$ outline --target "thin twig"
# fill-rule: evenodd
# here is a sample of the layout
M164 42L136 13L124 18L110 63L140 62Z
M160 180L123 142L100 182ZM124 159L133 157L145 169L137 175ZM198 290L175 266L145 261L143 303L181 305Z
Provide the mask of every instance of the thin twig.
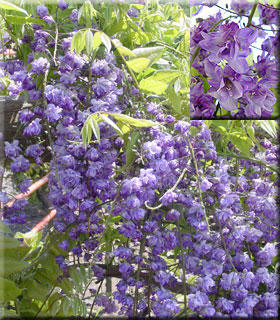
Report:
M203 210L206 223L207 224L208 232L210 232L210 227L206 211L203 200L202 193L201 189L199 172L198 167L197 161L194 152L194 150L188 137L189 136L186 136L189 147L194 165L196 173L197 182L199 195L199 199L201 207Z
M251 25L253 17L258 5L258 2L255 2L250 13L248 20L247 27L249 27Z

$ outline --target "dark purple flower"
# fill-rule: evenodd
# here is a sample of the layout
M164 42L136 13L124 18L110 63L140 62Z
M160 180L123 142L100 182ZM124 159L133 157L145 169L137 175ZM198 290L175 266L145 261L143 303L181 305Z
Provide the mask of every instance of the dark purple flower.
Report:
M11 143L5 141L5 147L4 149L6 157L13 158L18 157L21 151L22 151L20 147L19 146L19 141L17 140L15 140Z
M50 65L49 61L45 58L43 57L41 57L35 60L31 63L32 65L32 71L39 75L39 74L43 74L47 71L50 66Z
M43 17L48 15L48 9L47 7L43 5L39 5L38 7L37 5L37 13L41 19L42 17L43 19Z
M24 136L39 135L41 133L42 127L39 122L41 121L39 120L41 119L37 118L31 122L28 126L24 128L23 133Z
M19 156L15 158L14 159L10 166L10 169L15 172L23 172L29 169L30 165L28 160L23 157L21 154L20 156Z
M17 186L19 190L23 193L25 193L29 191L29 187L32 185L33 181L32 182L31 178L28 178L24 179L21 183L20 182Z
M58 3L58 7L62 10L64 10L68 8L69 4L67 3L63 0L59 0Z

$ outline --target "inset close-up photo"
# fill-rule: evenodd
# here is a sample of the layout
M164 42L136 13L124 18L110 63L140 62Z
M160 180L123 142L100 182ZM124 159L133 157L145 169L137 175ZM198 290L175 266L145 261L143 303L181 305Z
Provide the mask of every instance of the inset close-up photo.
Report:
M190 115L192 119L277 119L280 113L279 96L279 40L280 1L222 0L191 0L191 38L190 42L191 58L190 62L192 79L191 84L191 94Z

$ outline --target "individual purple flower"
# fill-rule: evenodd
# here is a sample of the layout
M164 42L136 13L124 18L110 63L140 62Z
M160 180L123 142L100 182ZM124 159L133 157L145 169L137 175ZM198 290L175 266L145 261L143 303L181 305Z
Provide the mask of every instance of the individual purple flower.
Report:
M170 221L176 221L178 220L180 216L180 212L179 211L175 209L170 209L172 210L169 210L166 214L165 218Z
M40 18L44 18L43 17L48 15L48 9L47 7L43 5L39 5L38 7L37 5L37 13Z
M178 197L177 193L173 192L175 191L169 190L159 199L162 204L166 206L170 205L172 202L176 201Z
M69 249L69 241L67 240L65 240L61 242L57 245L63 250L66 251Z
M174 129L178 131L182 134L184 134L188 132L190 125L189 123L185 121L179 120L176 124L175 122Z
M45 16L42 18L47 24L51 24L55 23L55 22L52 16Z
M36 159L42 155L44 151L44 147L41 145L35 144L31 144L33 145L30 145L26 148L25 153L26 156L32 157Z
M263 249L257 253L256 257L257 261L257 264L262 267L266 267L270 265L273 257L274 257L277 255L277 251L274 244L272 243L267 243Z
M59 0L58 3L58 7L62 10L64 10L68 8L69 4L67 3L63 0Z
M133 8L131 8L127 11L127 15L131 17L137 17L139 13L139 9L138 11L137 9L132 7Z
M31 63L32 67L32 71L39 75L39 74L43 74L49 69L50 65L49 61L45 58L43 57L41 57L35 60Z
M210 88L208 94L219 100L218 101L223 109L230 111L237 109L237 100L242 97L243 93L243 89L240 83L238 78L239 76L235 73L233 69L226 65L224 69L221 69L221 67L211 63L207 60L205 63L205 67L206 73L211 79L209 80Z
M19 141L17 140L15 140L11 143L5 141L4 145L5 145L4 149L6 157L13 158L18 157L21 151L22 151L20 147L19 146Z
M32 182L31 178L27 178L25 179L17 185L18 189L23 193L27 193L29 191L29 187L32 185L33 181Z
M105 77L109 75L111 71L111 69L108 64L106 60L98 60L94 61L90 69L92 71L93 75L96 75Z
M170 274L162 270L161 270L155 274L154 277L155 281L159 283L160 283L161 286L163 286L168 283L170 278Z
M121 263L119 267L119 271L121 272L123 279L127 279L132 272L133 274L134 269L133 269L132 265L129 264L125 262L123 263Z
M261 20L263 24L270 25L274 24L277 25L279 21L279 14L277 8L275 8L271 5L265 4L266 5L261 4L259 6L258 4L259 15Z
M230 7L231 5L231 9L241 14L245 14L249 12L251 9L253 5L254 4L250 1L244 0L231 0Z
M9 200L9 199L6 193L1 191L0 192L0 202L4 203L4 204L8 202Z
M45 115L49 122L55 122L62 118L61 111L62 113L62 109L63 108L57 107L53 104L49 104L48 103L47 108L45 111Z
M31 122L28 126L24 128L23 133L24 136L39 135L41 133L42 127L40 123L39 124L40 120L41 119L37 118Z
M201 183L201 188L202 192L206 192L207 190L211 188L212 184L207 178L204 178Z
M225 298L222 297L217 299L217 307L221 309L224 312L228 314L230 314L234 309L234 302L233 300L229 300Z
M15 158L14 159L10 166L10 169L15 172L23 172L28 170L30 166L29 161L26 159L21 155Z
M240 283L240 277L238 273L236 272L232 272L228 274L223 273L220 282L221 287L225 289L226 290L234 289L238 287Z
M121 258L130 258L132 257L132 253L131 249L122 247L118 247L120 248L115 249L113 253L116 257Z

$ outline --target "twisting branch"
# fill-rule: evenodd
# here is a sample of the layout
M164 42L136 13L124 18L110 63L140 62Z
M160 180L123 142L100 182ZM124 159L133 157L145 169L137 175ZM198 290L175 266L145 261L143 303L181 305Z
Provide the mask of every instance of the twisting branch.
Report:
M187 168L184 168L179 177L174 185L163 194L163 196L169 191L174 191L177 187L183 178L186 172L187 172ZM155 207L150 207L147 203L147 201L145 201L145 204L146 208L152 211L160 209L163 205L164 204L161 204Z

